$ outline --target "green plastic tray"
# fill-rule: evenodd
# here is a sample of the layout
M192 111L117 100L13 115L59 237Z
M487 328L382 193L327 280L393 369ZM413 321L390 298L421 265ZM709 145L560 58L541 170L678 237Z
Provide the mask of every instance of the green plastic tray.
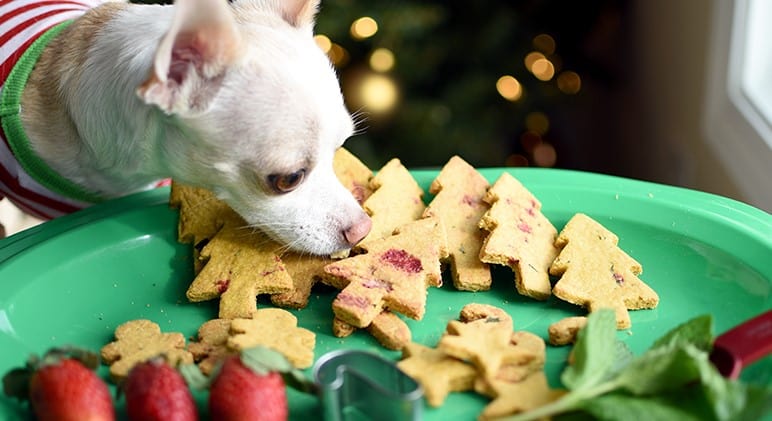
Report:
M176 331L192 338L201 323L217 316L217 303L187 303L184 293L193 276L191 247L176 242L177 212L167 206L168 187L109 202L44 224L0 242L0 373L22 363L29 353L40 353L52 345L76 344L97 350L112 339L113 330L119 323L140 317L154 320L167 332ZM631 312L632 328L617 334L638 354L666 331L695 316L707 313L714 315L717 334L772 307L772 215L734 200L696 191L597 174L560 170L526 168L522 169L484 169L480 171L493 183L503 171L509 171L541 200L544 213L559 230L577 212L586 213L620 236L619 246L643 265L642 279L659 293L661 301L656 309ZM516 329L525 329L546 338L548 325L564 317L584 314L583 309L552 299L541 303L516 294L512 273L506 268L495 268L493 290L475 293L455 291L448 280L442 289L430 288L426 314L422 321L409 321L415 341L434 346L448 321L457 317L461 307L471 301L504 307L514 318ZM341 348L371 349L396 360L398 353L383 350L365 331L344 339L331 336L331 291L321 290L313 294L308 308L295 312L301 326L317 332L316 356ZM471 393L456 393L449 397L442 409L425 409L425 419L474 419L487 400ZM301 420L320 413L316 399L290 392L291 418ZM546 370L551 384L556 387L570 349L548 347ZM745 370L743 380L768 385L772 379L772 358L768 357ZM3 396L0 400L0 420L24 419L25 410L20 404ZM412 173L425 191L438 172L422 169ZM269 305L267 300L260 299L257 305ZM204 398L198 395L203 410Z

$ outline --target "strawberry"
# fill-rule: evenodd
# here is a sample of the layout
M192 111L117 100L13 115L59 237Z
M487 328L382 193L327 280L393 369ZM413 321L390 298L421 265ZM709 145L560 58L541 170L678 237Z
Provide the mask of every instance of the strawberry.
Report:
M238 356L232 356L225 360L218 375L211 386L209 400L210 416L214 419L226 421L247 420L279 421L288 419L288 406L284 381L279 373L275 372L258 373L244 364Z
M221 421L251 420L268 421L288 419L288 405L286 391L286 385L308 393L313 392L314 385L289 363L283 355L273 350L262 347L256 347L244 351L240 354L227 357L216 372L212 374L213 379L209 385L209 394L208 405L211 419Z
M99 359L95 354L85 351L72 348L60 348L50 350L42 358L32 355L25 367L11 370L3 378L3 388L6 395L30 401L32 410L39 421L111 421L116 419L112 398L106 383L95 374L94 370L99 364Z
M125 395L127 414L130 421L194 421L198 419L196 404L185 380L180 373L162 358L155 358L135 365L130 371L121 389Z

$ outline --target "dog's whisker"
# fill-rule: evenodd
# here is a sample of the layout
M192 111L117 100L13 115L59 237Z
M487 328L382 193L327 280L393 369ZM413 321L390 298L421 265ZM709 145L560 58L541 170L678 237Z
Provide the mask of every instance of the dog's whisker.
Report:
M369 117L369 113L362 108L358 109L358 110L351 114L352 119L354 123L354 131L353 135L358 135L363 133L370 127L363 125L368 121Z

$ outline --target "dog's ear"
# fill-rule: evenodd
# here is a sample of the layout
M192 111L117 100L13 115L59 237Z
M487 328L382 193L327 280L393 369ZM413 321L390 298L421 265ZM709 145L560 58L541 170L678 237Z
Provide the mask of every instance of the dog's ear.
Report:
M224 73L228 66L235 61L240 54L241 40L232 11L226 0L176 0L174 7L174 17L170 28L160 42L156 51L152 68L148 77L138 89L137 93L146 103L156 105L169 114L175 113L180 114L204 110L218 90Z
M280 6L282 15L285 20L294 26L299 27L312 26L319 6L320 0L285 0L280 2Z

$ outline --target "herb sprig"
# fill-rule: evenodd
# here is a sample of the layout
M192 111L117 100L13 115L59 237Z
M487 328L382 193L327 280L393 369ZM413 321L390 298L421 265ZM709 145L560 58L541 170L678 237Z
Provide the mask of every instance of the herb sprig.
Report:
M506 419L513 421L533 420L562 415L580 419L587 417L603 420L626 420L635 419L660 420L758 420L772 409L772 387L746 384L723 378L709 360L709 353L713 345L712 319L710 315L699 316L678 326L659 339L642 355L635 357L624 344L616 338L616 324L614 312L610 310L600 310L590 314L585 328L580 331L573 352L573 362L562 372L561 381L569 391L555 402Z

